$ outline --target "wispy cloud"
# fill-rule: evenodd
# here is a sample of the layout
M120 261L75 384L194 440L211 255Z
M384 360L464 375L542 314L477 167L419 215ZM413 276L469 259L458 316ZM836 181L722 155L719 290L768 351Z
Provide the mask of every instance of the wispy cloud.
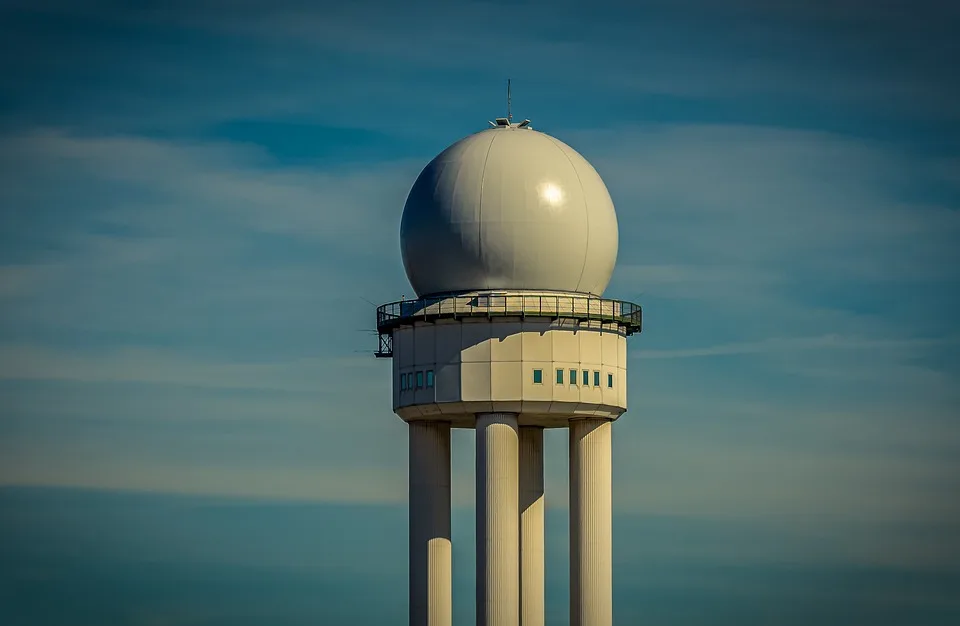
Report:
M216 361L202 355L191 355L182 348L178 350L125 347L116 349L98 350L93 354L82 355L76 352L59 351L31 345L0 346L0 380L48 380L99 383L137 382L151 384L237 389L317 392L317 381L326 380L333 375L357 380L352 389L354 393L364 393L359 383L383 392L384 376L372 377L379 371L382 375L387 371L369 355L357 355L320 359L299 359L283 362L258 362Z
M339 342L362 350L372 340L353 331L373 327L373 309L361 299L388 299L402 290L403 270L393 261L400 206L417 167L404 163L335 169L278 168L268 155L248 146L228 144L203 145L125 137L80 137L49 131L2 140L8 166L2 175L5 212L3 291L7 301L3 314L7 330L31 328L47 334L61 328L126 336L136 342L217 325L208 339L224 332L259 333L252 325L272 322L271 333L307 327L317 316L342 320L351 330ZM330 338L321 324L315 325L316 350L326 351Z
M844 337L836 335L824 335L813 337L772 338L755 342L745 342L712 346L696 349L672 350L636 350L631 354L631 358L644 359L662 359L736 355L782 352L792 352L800 350L914 350L918 348L946 346L960 344L960 338L930 339L874 339L858 337Z

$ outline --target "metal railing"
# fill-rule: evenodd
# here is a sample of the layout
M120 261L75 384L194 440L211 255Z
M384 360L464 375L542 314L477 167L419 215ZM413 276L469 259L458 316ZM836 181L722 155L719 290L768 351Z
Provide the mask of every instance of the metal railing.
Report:
M584 295L510 295L484 294L482 295L438 297L388 303L377 308L377 325L379 333L389 333L396 327L418 321L430 321L443 318L478 317L534 317L554 319L566 318L581 321L615 322L629 335L640 332L642 328L642 310L639 304Z

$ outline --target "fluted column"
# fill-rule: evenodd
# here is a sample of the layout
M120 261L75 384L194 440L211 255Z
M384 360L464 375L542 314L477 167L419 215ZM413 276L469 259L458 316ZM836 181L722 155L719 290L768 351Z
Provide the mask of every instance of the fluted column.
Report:
M597 418L571 420L569 428L570 440L570 578L571 626L612 626L612 479L611 420Z
M476 425L477 537L476 546L477 626L519 626L519 456L517 415L508 413L485 413L477 415Z
M428 422L410 422L409 428L409 626L452 626L452 584L450 423Z
M521 427L519 431L520 531L520 626L544 626L544 497L543 446L543 427Z

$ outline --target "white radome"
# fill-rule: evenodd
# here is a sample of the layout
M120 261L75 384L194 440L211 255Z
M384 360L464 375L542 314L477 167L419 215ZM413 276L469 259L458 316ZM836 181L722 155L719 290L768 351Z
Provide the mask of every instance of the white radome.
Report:
M612 275L618 252L618 226L614 206L602 179L588 161L564 142L540 132L515 125L485 130L458 141L439 154L421 172L406 200L401 223L401 252L408 279L419 296L483 290L519 290L564 291L602 295Z

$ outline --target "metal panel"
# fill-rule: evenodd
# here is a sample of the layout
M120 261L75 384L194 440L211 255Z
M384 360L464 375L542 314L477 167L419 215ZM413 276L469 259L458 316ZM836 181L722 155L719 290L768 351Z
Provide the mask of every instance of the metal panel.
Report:
M490 347L490 359L495 362L510 361L520 361L522 357L522 327L520 322L505 322L490 325L494 335Z
M461 370L460 363L448 363L438 367L435 380L436 388L436 402L457 402L460 400L461 388Z
M436 335L435 328L432 324L430 325L416 326L414 329L414 366L421 368L433 368L436 359L435 344Z
M462 324L458 323L449 323L449 320L444 320L445 323L437 323L435 327L435 343L436 361L438 368L444 364L459 362L462 348Z
M495 401L522 400L523 377L530 373L523 371L523 364L519 361L511 362L494 362L490 363L491 377L491 399Z
M462 348L461 359L464 362L472 362L489 363L491 357L490 338L492 330L489 323L465 323L462 328L461 337Z
M577 333L579 337L580 362L584 364L588 364L592 367L601 363L601 339L599 331L581 331Z
M401 368L408 368L414 366L414 332L413 328L401 328L394 332L394 358L398 360Z
M553 394L553 388L555 385L555 371L552 361L542 361L524 360L521 365L522 391L522 400L547 401L552 400ZM537 369L542 371L542 382L538 383L534 382L533 373Z
M550 361L553 357L553 341L547 325L542 323L535 324L527 323L523 323L522 346L522 358L526 361Z
M465 362L461 364L461 399L466 402L475 401L489 401L491 397L491 363L488 361L484 363L471 363Z

